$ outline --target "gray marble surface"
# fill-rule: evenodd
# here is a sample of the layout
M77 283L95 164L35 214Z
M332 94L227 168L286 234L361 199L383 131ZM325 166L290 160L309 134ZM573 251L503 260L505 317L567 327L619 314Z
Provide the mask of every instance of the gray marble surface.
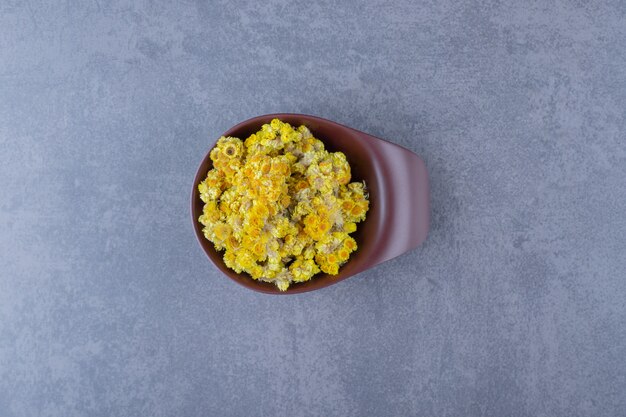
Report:
M626 413L626 3L622 1L451 1L238 2L97 0L56 2L3 0L0 11L0 416L622 416ZM422 247L335 286L290 298L252 293L221 276L200 250L191 228L187 202L194 172L203 154L221 132L250 116L281 111L314 114L366 131L411 149L426 160L432 184L431 235Z

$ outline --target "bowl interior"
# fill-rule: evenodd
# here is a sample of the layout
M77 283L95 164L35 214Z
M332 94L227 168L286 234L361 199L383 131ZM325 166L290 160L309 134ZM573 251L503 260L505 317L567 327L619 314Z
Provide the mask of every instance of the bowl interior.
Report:
M362 133L330 121L312 116L297 114L270 114L249 119L233 127L222 135L233 136L244 140L251 134L259 130L263 124L270 122L273 118L277 118L294 126L305 125L309 128L314 136L324 142L326 149L330 151L340 151L345 154L351 167L352 181L365 181L369 192L370 207L365 221L357 224L357 231L350 235L357 241L358 249L340 269L338 274L333 276L323 273L316 274L309 282L291 284L287 291L281 292L274 284L255 280L245 273L239 274L225 266L222 252L216 251L212 243L205 238L202 232L202 225L197 221L202 212L203 204L200 198L197 186L206 176L212 165L209 154L213 146L209 148L196 173L191 198L191 213L196 236L205 253L224 274L245 287L262 292L276 294L293 294L322 288L342 280L366 269L370 266L368 260L376 249L376 237L382 222L377 201L378 189L382 186L376 163L369 141L363 139Z

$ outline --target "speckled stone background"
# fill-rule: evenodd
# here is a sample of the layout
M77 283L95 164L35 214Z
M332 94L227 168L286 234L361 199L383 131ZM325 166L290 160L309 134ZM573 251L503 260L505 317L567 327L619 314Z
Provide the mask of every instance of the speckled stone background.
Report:
M55 2L2 0L0 8L0 416L612 416L626 416L626 3L622 1L452 1L237 2L96 0ZM200 250L191 228L187 202L193 175L202 155L221 132L250 116L279 111L316 114L385 138L423 155L433 186L431 235L421 248L322 291L290 297L255 294L222 277Z

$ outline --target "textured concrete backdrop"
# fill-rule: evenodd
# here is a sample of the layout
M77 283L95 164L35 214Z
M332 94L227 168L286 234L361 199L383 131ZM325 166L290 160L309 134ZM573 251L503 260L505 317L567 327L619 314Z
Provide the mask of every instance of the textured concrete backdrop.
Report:
M240 2L95 0L62 2L2 0L0 8L0 416L619 416L626 416L626 2L622 1L444 1ZM222 277L202 253L193 235L188 212L188 197L195 168L213 140L231 125L254 115L280 111L316 114L390 140L423 155L433 182L431 235L421 248L335 286L295 297L273 297L253 293Z

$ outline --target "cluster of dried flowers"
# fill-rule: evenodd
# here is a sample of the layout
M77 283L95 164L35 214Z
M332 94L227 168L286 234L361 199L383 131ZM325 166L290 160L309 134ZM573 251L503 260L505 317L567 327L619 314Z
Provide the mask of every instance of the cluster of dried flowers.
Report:
M348 235L356 230L356 223L364 220L369 207L368 197L364 182L350 182L352 174L344 153L326 151L322 142L314 137L305 125L297 128L276 118L243 141L233 137L221 137L210 154L214 166L198 187L204 205L203 213L199 218L205 237L212 242L218 251L224 250L225 265L237 272L247 272L252 278L275 283L282 292L293 282L305 282L321 271L334 275L357 248L356 241Z

